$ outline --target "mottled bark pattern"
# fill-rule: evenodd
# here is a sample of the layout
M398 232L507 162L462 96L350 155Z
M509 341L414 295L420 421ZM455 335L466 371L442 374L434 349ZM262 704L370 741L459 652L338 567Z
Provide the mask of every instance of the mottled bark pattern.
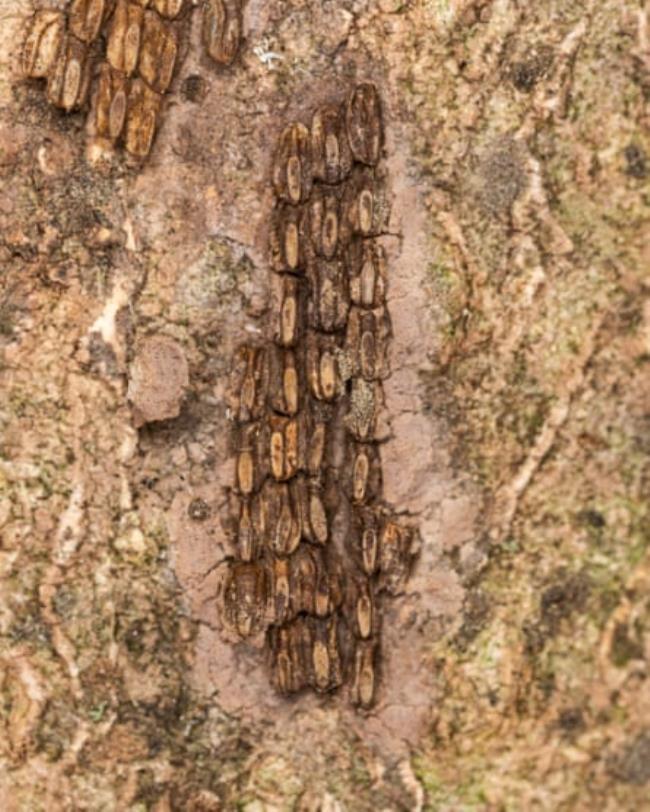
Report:
M23 73L27 78L47 79L47 98L51 104L68 112L89 107L90 131L93 144L106 149L121 144L130 154L144 159L150 151L160 120L163 97L170 87L177 63L179 26L185 11L191 14L192 4L183 0L155 0L151 3L134 0L69 0L65 9L38 9L30 19L26 28L21 60ZM204 4L204 41L207 53L218 63L230 64L238 51L241 35L241 0L206 0Z
M342 106L325 106L313 113L311 128L294 121L281 132L271 175L277 199L270 220L269 262L273 273L273 300L269 342L261 347L242 347L234 365L235 419L238 446L232 522L233 558L223 591L224 619L241 637L264 630L272 685L284 695L310 688L324 694L347 684L352 702L365 710L375 704L381 633L381 600L399 589L408 575L413 555L413 530L396 521L383 501L381 457L375 431L383 381L389 373L387 357L390 323L386 305L387 272L385 254L376 239L383 227L383 173L378 166L382 140L381 110L375 86L367 83L354 88Z

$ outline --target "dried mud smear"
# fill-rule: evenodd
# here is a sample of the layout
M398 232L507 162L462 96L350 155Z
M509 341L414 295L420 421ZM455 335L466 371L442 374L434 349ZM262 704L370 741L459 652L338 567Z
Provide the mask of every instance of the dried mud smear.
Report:
M175 342L162 336L152 336L144 339L136 349L134 360L129 371L129 385L127 391L127 397L133 408L133 419L135 427L139 428L146 423L173 419L179 416L189 385L189 372L183 349Z

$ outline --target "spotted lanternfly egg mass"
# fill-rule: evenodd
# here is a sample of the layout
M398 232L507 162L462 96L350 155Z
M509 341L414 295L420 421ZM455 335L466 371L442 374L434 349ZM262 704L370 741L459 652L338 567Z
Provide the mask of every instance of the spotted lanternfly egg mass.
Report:
M149 154L161 121L164 95L169 91L178 66L179 40L182 31L189 31L190 17L196 4L185 0L70 0L65 9L37 9L26 25L21 58L22 72L27 79L47 79L47 99L53 105L65 111L88 110L91 144L103 150L121 146L131 155L143 160ZM203 40L206 54L219 65L231 65L239 50L242 30L242 0L202 0Z
M236 504L231 518L233 559L222 596L224 622L239 635L264 634L271 684L285 696L307 689L326 694L344 688L355 705L368 710L375 703L380 679L382 603L404 585L413 559L413 530L395 519L383 499L380 444L376 435L377 413L383 400L382 383L389 374L388 353L390 322L386 301L388 274L385 254L377 239L386 224L384 174L379 162L383 138L379 97L373 84L363 84L353 89L343 104L322 106L312 114L310 126L292 121L280 134L271 169L276 201L269 219L269 263L272 273L273 302L267 343L241 348L235 360L233 382L238 452L233 492ZM225 5L214 3L212 12L225 25Z

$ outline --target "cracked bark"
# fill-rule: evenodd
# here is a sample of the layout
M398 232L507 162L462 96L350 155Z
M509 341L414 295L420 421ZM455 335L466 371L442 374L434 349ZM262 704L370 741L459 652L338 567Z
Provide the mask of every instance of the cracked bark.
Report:
M649 612L648 427L650 308L648 301L648 9L646 3L554 0L533 7L510 0L249 1L243 12L245 39L232 67L215 66L203 54L200 23L183 19L183 51L149 160L137 164L120 154L90 167L85 157L84 113L58 113L47 105L42 85L20 78L19 35L31 5L21 0L0 9L0 286L0 607L0 803L4 809L238 809L640 809L647 794ZM232 473L226 383L234 347L261 334L268 312L270 171L274 143L284 126L325 102L336 102L359 80L377 83L386 109L391 221L380 239L387 253L389 304L393 326L382 451L385 496L422 529L422 553L408 588L385 620L382 696L367 719L314 696L288 701L272 694L258 651L231 645L222 633L214 596L228 549L222 524ZM127 384L147 341L161 337L187 359L189 387L180 374L162 420L136 425Z

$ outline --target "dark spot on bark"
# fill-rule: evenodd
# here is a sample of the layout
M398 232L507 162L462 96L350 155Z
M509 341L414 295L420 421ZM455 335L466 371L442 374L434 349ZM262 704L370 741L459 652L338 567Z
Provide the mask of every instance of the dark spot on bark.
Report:
M117 312L115 318L115 326L120 336L123 337L125 344L131 347L133 343L135 335L135 327L132 308L128 306L122 306Z
M620 751L609 758L607 764L607 768L611 775L621 782L640 786L650 781L650 728L638 734L633 740L624 745Z
M490 607L488 599L485 594L479 591L474 591L469 593L465 601L464 610L464 620L455 640L457 647L461 650L465 650L485 626L490 616Z
M567 618L575 611L580 611L584 606L588 592L588 584L583 575L571 575L557 582L546 589L542 594L540 603L541 621L551 634L555 632L561 620Z
M509 136L504 136L492 143L480 158L478 170L480 187L479 192L479 199L484 209L491 214L496 215L508 211L525 188L527 183L524 146Z
M556 680L554 672L550 671L540 674L536 679L536 685L542 697L547 701L552 695L556 688Z
M140 620L136 620L128 627L124 635L124 642L128 651L132 654L137 656L144 651L144 644L143 640L144 632L144 622Z
M570 707L562 710L558 716L557 721L558 727L566 734L573 734L584 730L585 726L584 715L582 709L578 707Z
M202 498L195 498L190 504L188 508L188 514L191 519L195 521L204 521L209 517L211 512L208 504Z
M39 730L39 733L36 738L37 742L37 750L42 753L49 762L57 762L63 754L65 744L54 737L50 737L46 735L41 735Z
M0 300L0 336L7 338L13 337L15 329L15 325L18 309L12 299L13 289L6 285L6 290L3 296Z
M580 523L596 529L602 529L606 524L605 518L603 516L599 511L592 509L586 509L578 513L576 517Z
M610 654L610 661L617 667L623 667L631 660L643 658L644 650L636 634L631 636L629 626L624 623L617 623L614 630Z
M539 51L534 51L522 59L513 63L510 67L509 76L515 88L521 92L527 93L531 91L540 79L546 75L551 64L552 58L550 49L542 47Z
M70 619L77 604L77 597L73 589L65 586L60 586L55 593L53 601L53 606L58 616L65 619Z
M471 26L478 23L485 23L489 21L492 13L490 0L476 0L467 7L460 18L462 26Z
M205 80L200 75L194 74L187 77L183 82L181 88L181 94L185 100L194 103L200 103L206 95L207 89Z
M149 769L143 769L138 771L137 776L137 793L134 801L139 802L149 808L159 799L165 789L165 785L156 782L153 770Z
M60 262L42 269L40 276L42 283L47 287L66 287L70 285L73 280L77 275L76 269L72 263L68 262Z
M78 721L67 704L58 699L52 699L48 703L41 717L34 737L36 749L50 762L57 762L69 748Z
M103 371L107 374L112 375L117 374L118 370L118 362L113 348L108 344L104 340L100 333L93 331L90 335L88 341L88 350L90 357L90 365L93 370L99 371Z
M638 179L642 179L646 177L648 173L647 162L647 156L642 148L635 144L629 144L624 151L624 155L626 162L626 166L625 173L631 177Z
M32 600L22 605L16 619L9 627L7 631L7 636L10 641L15 644L24 643L31 643L37 645L50 646L51 636L49 627L42 621L40 603L36 600Z
M615 324L620 331L629 334L635 334L643 324L644 316L643 303L639 301L638 294L630 292L626 294L621 302L617 312Z
M562 620L567 618L576 611L581 611L584 607L589 591L589 585L587 579L581 574L567 575L560 572L556 575L557 581L543 591L540 601L540 615L537 621L528 621L523 624L522 629L525 652L530 657L534 657L543 651L548 639L554 637L558 632Z
M650 100L650 70L644 53L640 50L639 54L634 54L631 59L632 65L631 78L640 88L644 100Z
M530 657L537 655L543 650L546 640L546 636L541 628L537 624L525 623L522 629L524 637L524 646L526 654Z

